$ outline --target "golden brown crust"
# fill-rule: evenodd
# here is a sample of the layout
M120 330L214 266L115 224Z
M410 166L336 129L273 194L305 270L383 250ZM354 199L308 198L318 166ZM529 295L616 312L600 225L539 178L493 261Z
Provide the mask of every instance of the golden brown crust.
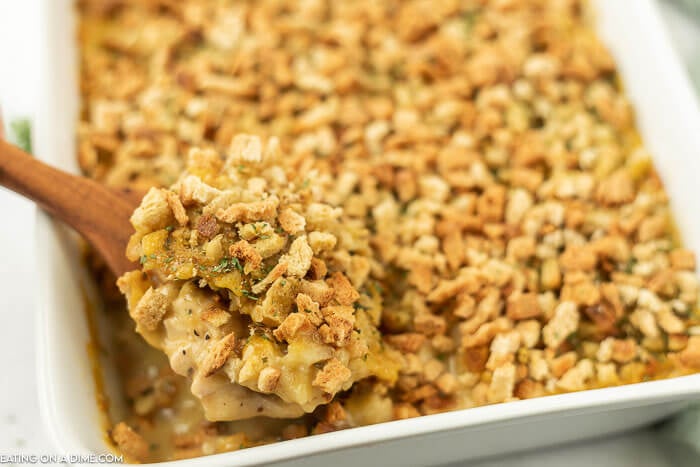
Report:
M213 238L218 232L218 224L214 215L204 214L197 219L196 229L197 231L203 238L209 239Z
M231 319L230 313L226 310L217 305L213 305L201 311L201 318L205 321L217 327L223 326L225 324Z
M268 393L272 393L276 388L280 378L281 372L278 368L267 367L260 371L258 382L258 386L261 392Z
M189 221L189 218L181 201L179 196L175 192L167 191L167 201L169 206L172 211L176 221L182 226L186 225Z
M538 300L537 295L533 293L527 293L517 296L511 295L508 301L507 310L507 315L510 319L519 320L529 319L538 317L541 313L541 309Z
M113 428L111 432L111 437L117 445L121 452L131 460L137 462L146 462L149 457L149 446L147 441L139 434L133 430L130 426L123 422L118 422Z
M299 312L288 315L286 318L274 332L275 337L281 341L285 341L289 342L299 335L308 335L316 332L316 327L311 322L307 316L302 313Z
M262 257L254 247L250 243L245 240L240 240L229 247L229 254L233 257L238 259L244 266L244 270L250 271L257 270L260 266L262 262Z
M332 288L334 293L333 297L338 304L347 306L351 305L359 298L359 294L345 275L341 272L334 272L327 280L328 285Z
M385 337L388 342L389 342L400 351L406 353L414 353L418 351L426 340L426 336L419 333L406 333L402 334L396 334Z
M214 345L213 344L212 349L204 363L202 369L204 376L208 377L212 375L222 368L228 359L230 358L234 351L236 343L236 337L234 333L230 333L221 339Z
M248 203L235 203L225 208L222 208L216 211L216 217L223 222L231 224L240 221L248 223L252 222L268 220L276 216L279 199L273 195L266 199L261 201L255 201Z
M700 369L700 336L691 336L688 340L687 345L683 351L679 355L679 359L682 364L690 368L695 369Z
M694 271L696 267L696 263L695 254L691 251L684 249L679 248L670 252L669 257L671 265L674 269Z
M607 205L618 205L628 203L634 199L635 193L635 189L633 181L627 171L621 169L615 172L601 182L597 189L596 196L601 203Z
M333 344L339 346L344 346L349 340L354 327L355 322L354 309L350 306L328 306L320 309L326 324L321 325L319 329L320 334L324 342Z
M313 385L319 387L326 393L333 394L339 391L347 380L351 377L352 372L337 359L333 358L327 362L314 378Z
M301 231L305 228L306 222L305 218L291 209L283 209L279 216L279 221L281 226L287 233L291 234L295 234Z
M148 331L152 331L156 330L168 310L169 304L168 297L158 292L154 288L149 288L135 307L131 310L131 315L138 325Z

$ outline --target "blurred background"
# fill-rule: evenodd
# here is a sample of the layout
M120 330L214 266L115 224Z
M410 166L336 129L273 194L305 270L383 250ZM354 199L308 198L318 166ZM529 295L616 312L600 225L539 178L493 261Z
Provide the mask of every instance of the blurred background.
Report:
M55 452L44 431L37 404L34 345L34 316L33 289L37 284L31 279L36 265L42 263L33 254L34 206L28 202L4 190L0 190L0 206L6 220L0 231L0 341L0 366L4 371L6 380L0 394L0 454L51 454ZM616 467L620 466L651 467L675 466L682 467L700 465L700 409L688 413L662 427L655 427L613 438L481 462L476 467L517 466L579 466ZM40 0L0 0L0 61L3 65L0 75L0 107L4 121L4 133L16 142L27 142L32 119L41 105L36 96L39 81L37 60L39 45L37 20ZM657 0L671 38L697 89L700 94L700 0ZM629 0L632 13L634 0Z

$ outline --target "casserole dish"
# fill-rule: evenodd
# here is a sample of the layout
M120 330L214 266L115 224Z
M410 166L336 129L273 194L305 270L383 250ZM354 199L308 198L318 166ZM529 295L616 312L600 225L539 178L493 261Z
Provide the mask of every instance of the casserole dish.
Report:
M524 401L323 435L318 441L300 440L206 459L207 465L216 462L246 465L288 461L303 456L308 464L327 463L331 453L337 462L357 462L359 456L385 454L384 463L419 464L477 457L615 431L644 424L680 408L698 390L698 376L559 396L534 401ZM631 97L639 113L639 126L651 152L656 155L659 171L667 184L676 212L689 211L693 198L691 150L696 146L698 120L697 109L686 82L663 34L660 23L651 3L638 4L633 21L628 20L623 2L597 2L601 34L616 56ZM45 394L43 406L59 444L71 454L103 450L99 427L99 415L89 383L91 368L84 349L89 330L83 315L83 289L90 289L77 275L77 256L61 231L39 217L39 256L42 260L41 307L43 313L40 320L42 384ZM46 114L40 119L37 136L39 155L52 155L51 162L69 169L73 167L72 123L77 115L77 99L70 91L74 86L71 34L73 30L68 2L45 4L47 44L52 44L43 75L53 77L46 89ZM698 237L697 224L681 216L679 227L690 248ZM519 436L524 423L537 423L537 430L527 429L538 436ZM663 67L649 65L646 53L651 53ZM563 429L559 426L574 414L577 422ZM642 31L649 42L638 46ZM195 464L205 460L191 460Z

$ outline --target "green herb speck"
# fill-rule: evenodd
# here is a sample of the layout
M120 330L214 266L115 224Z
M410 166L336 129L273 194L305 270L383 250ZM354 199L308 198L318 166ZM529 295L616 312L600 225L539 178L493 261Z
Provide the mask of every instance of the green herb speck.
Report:
M219 264L213 267L212 270L213 272L224 273L231 272L234 268L239 270L239 271L243 272L243 267L237 258L233 257L234 258L225 257L220 260Z
M251 300L258 300L258 297L252 294L250 291L246 290L242 290L242 295Z
M238 259L238 258L233 257L235 258L231 258L231 261L230 261L233 266L241 272L243 272L243 267Z

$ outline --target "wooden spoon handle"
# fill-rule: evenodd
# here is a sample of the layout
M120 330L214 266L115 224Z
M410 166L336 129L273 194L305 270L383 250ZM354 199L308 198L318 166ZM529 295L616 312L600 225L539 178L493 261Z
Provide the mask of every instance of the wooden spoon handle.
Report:
M72 227L84 236L101 254L112 270L117 274L133 269L134 265L125 258L125 249L130 235L133 230L128 220L136 205L133 199L125 196L120 196L106 187L92 180L67 173L46 165L20 149L4 141L0 141L0 185L36 202L44 210Z

